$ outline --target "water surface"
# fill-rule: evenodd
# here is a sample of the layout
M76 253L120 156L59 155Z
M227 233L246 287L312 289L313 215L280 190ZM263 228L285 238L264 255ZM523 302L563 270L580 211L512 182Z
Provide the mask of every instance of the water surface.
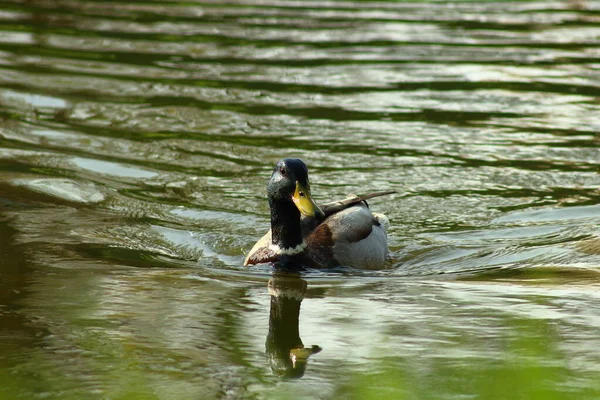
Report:
M357 1L151 1L128 3L89 1L4 0L0 12L0 398L87 398L146 399L226 398L593 399L600 397L599 371L600 163L600 4L590 1L431 2ZM269 266L241 267L244 255L269 226L265 186L273 164L282 157L302 157L308 164L316 200L324 202L350 194L393 189L398 194L371 201L372 208L390 217L389 240L394 259L390 269L378 272L350 270L305 271L299 276L279 276Z

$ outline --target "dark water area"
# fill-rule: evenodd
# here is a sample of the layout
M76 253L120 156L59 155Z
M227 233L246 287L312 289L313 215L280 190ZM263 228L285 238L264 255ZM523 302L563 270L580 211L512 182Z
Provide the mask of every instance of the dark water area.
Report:
M170 1L3 0L0 4L0 398L5 399L273 399L598 399L600 395L600 2L587 1L436 2L268 0L174 2ZM351 194L393 189L398 193L370 201L371 208L388 216L392 267L383 271L339 270L278 274L268 265L242 268L244 255L269 227L266 183L275 162L282 157L301 157L309 166L314 197L322 203Z

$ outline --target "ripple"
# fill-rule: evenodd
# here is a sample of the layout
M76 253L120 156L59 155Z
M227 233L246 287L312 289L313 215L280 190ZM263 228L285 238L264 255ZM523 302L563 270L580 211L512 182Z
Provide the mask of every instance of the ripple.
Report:
M149 178L156 177L157 173L141 169L112 162L81 158L73 158L72 161L77 167L91 171L120 177L141 178Z
M88 204L102 202L105 198L104 194L97 189L93 184L80 182L64 179L49 178L47 179L35 179L31 180L19 179L13 180L12 184L18 186L22 186L30 190L41 193L64 200L77 203Z

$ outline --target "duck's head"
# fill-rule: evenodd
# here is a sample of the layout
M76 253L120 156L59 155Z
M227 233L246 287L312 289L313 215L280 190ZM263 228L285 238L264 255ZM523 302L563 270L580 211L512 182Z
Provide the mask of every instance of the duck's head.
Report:
M275 166L271 177L267 187L268 196L271 203L282 203L293 202L302 215L312 217L324 217L323 212L314 201L311 196L308 174L308 170L304 162L300 159L285 158L279 161Z

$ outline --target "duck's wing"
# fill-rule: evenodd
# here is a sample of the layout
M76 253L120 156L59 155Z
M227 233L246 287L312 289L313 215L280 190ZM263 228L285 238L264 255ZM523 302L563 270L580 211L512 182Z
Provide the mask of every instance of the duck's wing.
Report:
M325 216L321 218L315 217L310 217L302 216L301 221L302 235L304 239L320 224L328 217L361 202L368 206L366 200L376 197L396 193L396 191L381 191L377 192L374 192L362 195L350 195L342 200L330 202L319 205Z
M342 265L365 269L383 269L389 256L386 231L381 216L371 213L366 203L359 203L346 208L330 216L313 231L306 239L307 245L316 264L327 266Z

